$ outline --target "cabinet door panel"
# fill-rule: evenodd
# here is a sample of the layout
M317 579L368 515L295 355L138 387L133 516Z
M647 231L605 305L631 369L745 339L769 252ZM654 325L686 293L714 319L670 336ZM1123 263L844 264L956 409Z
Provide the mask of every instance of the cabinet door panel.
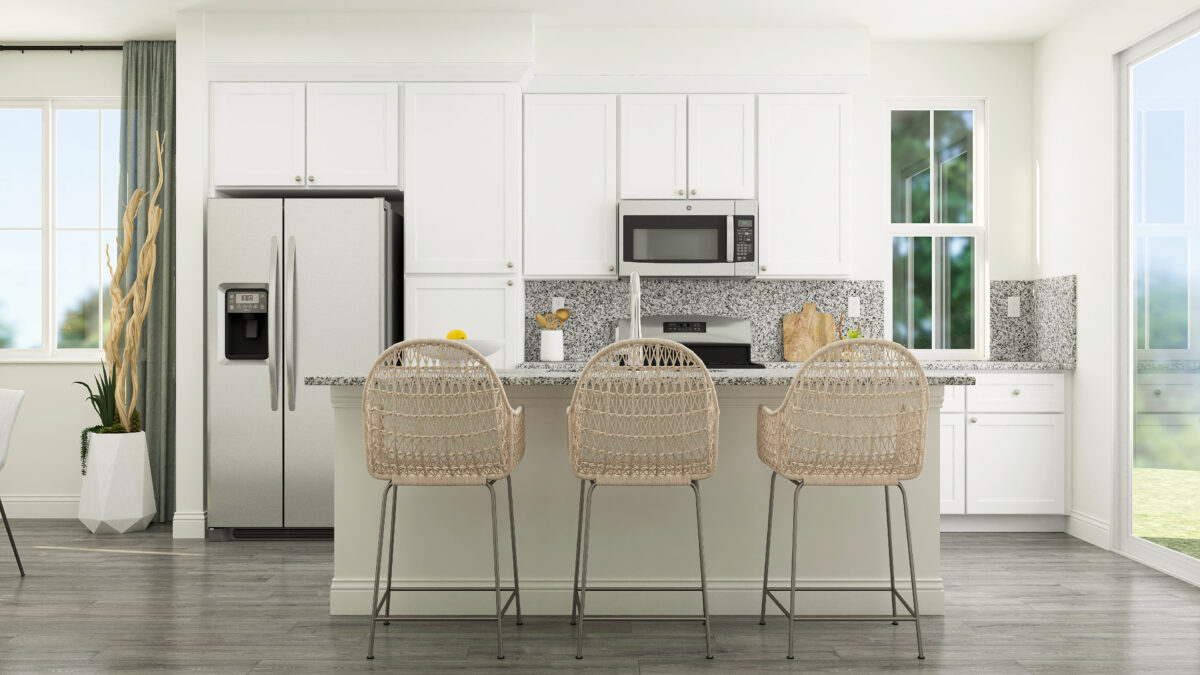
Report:
M471 338L505 340L505 347L487 359L497 368L513 367L516 363L524 360L524 345L518 304L521 300L519 282L501 277L421 277L407 276L405 282L405 338L443 338L450 330L461 329Z
M405 250L407 272L419 273L518 273L520 250L520 92L516 84L413 84L404 86Z
M377 186L399 188L399 114L398 85L383 83L315 83L307 85L307 176L311 176L310 187Z
M753 199L755 194L755 111L753 95L692 95L688 101L688 197L698 199Z
M1063 414L968 414L967 440L967 514L1063 514L1065 510L1065 431Z
M849 98L844 96L788 95L762 95L758 102L758 156L760 239L761 276L806 277L844 276L850 274L849 156Z
M524 271L527 276L616 276L616 95L530 95L525 97L524 169L525 249Z
M940 498L942 514L962 514L966 512L966 470L965 465L966 455L965 416L960 412L955 413L943 413L940 418L941 425L940 430Z
M622 199L684 199L687 182L687 97L683 95L622 95L620 102L620 193Z
M217 187L304 187L305 179L305 85L301 83L213 83L211 93L211 143L213 184Z

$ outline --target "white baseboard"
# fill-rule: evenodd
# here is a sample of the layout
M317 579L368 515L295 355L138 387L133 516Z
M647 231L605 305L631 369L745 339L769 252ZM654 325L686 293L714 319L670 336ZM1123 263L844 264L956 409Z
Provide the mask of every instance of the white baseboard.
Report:
M72 519L77 517L78 513L79 495L0 495L0 499L9 518L18 519Z
M942 532L1067 532L1067 516L1059 515L970 515L944 514L940 520Z
M1110 550L1112 546L1111 531L1110 523L1078 511L1072 511L1068 519L1067 533L1086 542L1105 550Z
M878 593L848 592L813 592L797 593L797 614L890 614L891 610L886 578L876 579L797 579L797 586L824 587L868 586L883 589ZM490 581L485 579L421 581L396 579L392 585L417 587L470 585L484 590L467 593L398 593L393 596L393 606L400 605L405 613L428 614L487 614L494 611L494 594L487 591ZM587 594L588 611L600 614L694 614L700 611L699 593L667 592L598 592ZM721 615L757 615L761 606L761 580L727 579L709 581L710 612ZM523 614L560 616L569 614L571 605L571 580L521 580ZM330 615L367 615L370 611L373 589L373 578L333 578L330 589ZM939 579L918 580L919 599L923 616L944 614L944 585ZM645 586L698 586L698 581L683 584L658 580L622 580L596 580L596 585ZM786 578L771 581L772 587L789 585ZM908 587L897 579L900 592L908 598ZM768 613L777 614L777 609L768 601ZM775 597L786 598L786 593Z
M172 527L172 538L177 539L204 539L207 531L206 522L206 511L193 512L177 511L173 514Z

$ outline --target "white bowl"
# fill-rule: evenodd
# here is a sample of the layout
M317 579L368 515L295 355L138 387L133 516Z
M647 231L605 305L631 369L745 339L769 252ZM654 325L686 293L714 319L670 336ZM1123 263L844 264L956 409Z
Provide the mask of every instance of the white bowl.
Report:
M480 352L485 357L491 356L503 348L505 344L503 340L489 339L465 339L460 341Z

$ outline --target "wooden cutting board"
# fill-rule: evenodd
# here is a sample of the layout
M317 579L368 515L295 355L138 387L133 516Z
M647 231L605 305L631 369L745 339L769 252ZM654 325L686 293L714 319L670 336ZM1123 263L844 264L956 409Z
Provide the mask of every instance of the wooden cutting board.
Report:
M802 362L821 347L837 339L836 321L832 315L818 311L814 303L805 303L802 312L785 314L782 319L784 355L785 360L791 362Z

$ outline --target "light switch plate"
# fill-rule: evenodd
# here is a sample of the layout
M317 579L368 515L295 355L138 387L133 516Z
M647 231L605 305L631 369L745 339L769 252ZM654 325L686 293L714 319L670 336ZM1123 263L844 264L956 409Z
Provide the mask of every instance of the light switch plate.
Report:
M1007 313L1008 318L1017 318L1021 316L1020 303L1020 296L1011 296L1008 298Z
M860 317L861 307L860 298L856 296L852 296L847 298L847 316L850 318L856 318Z
M555 296L552 300L552 306L550 310L552 312L558 309L562 308L567 307L566 298L562 297Z

